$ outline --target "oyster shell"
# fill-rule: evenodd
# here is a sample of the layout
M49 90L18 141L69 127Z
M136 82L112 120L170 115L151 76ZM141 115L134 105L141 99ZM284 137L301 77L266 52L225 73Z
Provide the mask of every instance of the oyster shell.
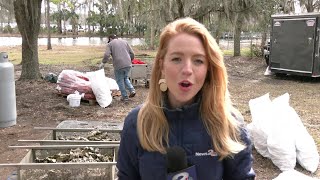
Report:
M112 162L113 160L113 156L108 154L101 154L100 149L98 148L88 147L84 147L86 148L80 148L72 149L67 153L62 153L60 152L56 154L44 158L40 158L36 157L35 160L36 163L49 163L66 162L64 163L71 162Z

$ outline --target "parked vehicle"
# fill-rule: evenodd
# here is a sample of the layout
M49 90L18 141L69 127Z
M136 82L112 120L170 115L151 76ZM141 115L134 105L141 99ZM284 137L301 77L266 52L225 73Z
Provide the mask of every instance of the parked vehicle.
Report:
M79 27L78 30L78 32L85 32L85 29L81 27Z

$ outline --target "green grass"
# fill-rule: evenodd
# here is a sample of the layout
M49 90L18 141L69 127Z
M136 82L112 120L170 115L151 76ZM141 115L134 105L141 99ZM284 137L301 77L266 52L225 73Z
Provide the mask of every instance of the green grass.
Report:
M78 65L96 65L100 63L103 57L105 50L105 46L53 46L53 50L47 50L45 46L39 46L38 51L39 59L39 63L42 64L57 65L61 64ZM21 64L22 52L20 45L15 47L1 47L1 52L7 52L9 56L9 60L14 64ZM156 55L156 50L149 50L141 49L138 47L133 47L135 53L135 57L147 63L149 63L153 61ZM250 48L242 48L241 51L241 56L250 57ZM233 50L223 50L224 55L233 56Z
M250 57L251 56L250 49L251 48L243 48L240 50L241 56L247 57ZM231 56L233 56L234 52L233 50L223 50L224 55Z
M39 64L48 64L57 65L61 64L78 65L95 65L100 63L104 55L105 50L105 46L53 46L53 50L47 50L45 46L39 46L38 50ZM7 52L10 60L13 64L17 64L21 63L22 56L22 52L21 47L1 47L1 52ZM140 50L134 47L134 50L136 57L142 60L146 60L150 61L153 60L156 53L156 51Z

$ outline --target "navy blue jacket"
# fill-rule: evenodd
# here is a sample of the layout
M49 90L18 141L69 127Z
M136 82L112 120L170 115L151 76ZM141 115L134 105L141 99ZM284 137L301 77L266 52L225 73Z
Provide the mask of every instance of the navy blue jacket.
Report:
M234 158L226 158L219 162L219 157L214 153L211 139L206 130L204 125L200 119L199 112L199 103L196 103L179 109L170 109L164 108L165 115L169 123L170 128L169 137L169 144L171 147L175 145L182 147L186 151L187 155L188 164L192 165L196 165L197 176L197 180L249 180L254 179L255 175L254 171L252 169L252 154L251 156L252 145L246 130L242 128L241 138L247 146L247 148L235 155ZM167 176L166 156L158 152L149 152L143 149L140 144L137 133L137 117L140 107L138 107L129 113L125 120L124 127L121 136L120 146L118 154L117 167L119 171L118 174L119 180L166 180Z

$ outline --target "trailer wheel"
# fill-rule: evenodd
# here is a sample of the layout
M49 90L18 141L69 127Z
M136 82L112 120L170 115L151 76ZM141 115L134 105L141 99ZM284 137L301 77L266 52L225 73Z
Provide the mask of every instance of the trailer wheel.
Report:
M285 73L275 73L276 78L277 77L281 77L279 78L283 77L286 77L288 75Z
M145 84L145 88L149 88L149 80L146 80Z
M264 58L265 58L266 65L269 66L269 56L267 55L266 54Z

